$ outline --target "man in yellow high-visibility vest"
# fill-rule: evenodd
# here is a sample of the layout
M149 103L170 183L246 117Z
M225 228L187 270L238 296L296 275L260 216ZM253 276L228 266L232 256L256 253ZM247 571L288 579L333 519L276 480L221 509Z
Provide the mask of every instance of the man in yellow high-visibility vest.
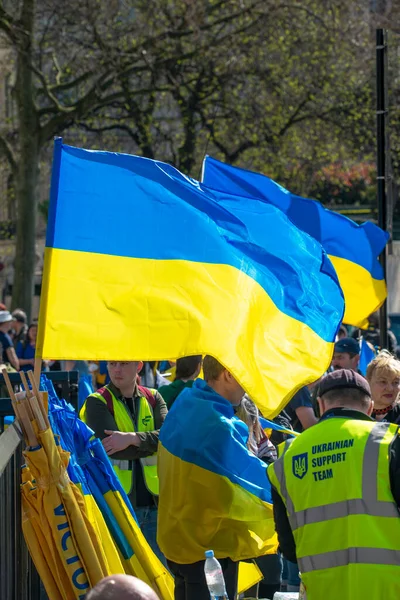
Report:
M281 550L288 560L297 561L307 593L307 600L362 600L366 598L392 600L400 599L400 439L398 435L398 426L387 422L376 422L370 417L373 407L369 384L360 374L350 370L338 370L326 376L320 383L318 403L322 417L318 423L297 437L286 442L277 461L269 466L267 473L272 485L275 521Z
M160 559L164 560L156 541L157 517L156 499L159 493L159 486L157 468L157 454L159 431L168 412L164 400L155 389L146 388L137 384L137 376L144 363L134 362L109 361L107 367L111 382L89 396L80 410L80 418L88 424L102 441L123 487L130 499L135 510L139 523L148 542Z

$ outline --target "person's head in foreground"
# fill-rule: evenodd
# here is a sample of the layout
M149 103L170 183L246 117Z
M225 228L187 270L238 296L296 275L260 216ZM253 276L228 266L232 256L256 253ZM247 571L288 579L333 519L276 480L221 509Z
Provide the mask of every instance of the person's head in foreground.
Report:
M110 576L103 579L86 595L86 600L160 600L155 593L146 583L135 577L128 575L119 574Z
M319 388L319 394L318 401L321 416L328 411L335 408L346 408L367 414L369 417L372 413L374 405L371 396L371 390L367 381L363 376L352 370L342 369L330 373L322 379Z
M336 342L334 348L334 353L331 365L335 370L346 369L357 370L360 358L360 349L359 344L354 338L344 337Z
M203 368L204 378L208 385L216 392L230 402L234 407L239 405L244 394L244 390L229 371L216 359L208 355L204 357Z
M400 388L400 361L385 350L378 354L376 358L368 365L366 376L371 388L372 397L374 404L375 411L394 405L398 400Z

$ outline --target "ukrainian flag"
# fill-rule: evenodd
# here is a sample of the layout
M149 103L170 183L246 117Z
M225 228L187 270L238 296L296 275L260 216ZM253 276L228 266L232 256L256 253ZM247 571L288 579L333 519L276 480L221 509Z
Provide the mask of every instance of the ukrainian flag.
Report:
M257 198L280 208L298 228L307 233L320 242L334 265L345 299L346 308L344 318L345 323L359 327L367 327L367 317L381 306L387 295L387 291L383 271L378 259L390 236L370 221L360 225L346 217L324 208L319 202L294 195L272 180L262 174L245 170L227 165L207 155L203 164L203 183L211 188L248 198Z
M210 353L226 365L267 416L275 415L297 389L321 376L329 366L336 332L343 315L343 298L333 267L319 244L294 226L284 214L273 206L257 202L249 210L239 197L227 207L222 206L223 194L208 189L166 164L140 157L79 149L64 145L57 139L55 149L37 349L38 357L104 360L160 360L164 358Z
M197 379L192 388L184 390L174 403L161 429L158 455L160 490L158 509L158 544L167 558L179 564L193 563L202 560L207 549L212 548L217 558L229 557L235 561L253 558L278 551L272 509L271 490L266 474L267 465L247 450L248 427L234 415L234 409L229 402L217 394L202 380Z

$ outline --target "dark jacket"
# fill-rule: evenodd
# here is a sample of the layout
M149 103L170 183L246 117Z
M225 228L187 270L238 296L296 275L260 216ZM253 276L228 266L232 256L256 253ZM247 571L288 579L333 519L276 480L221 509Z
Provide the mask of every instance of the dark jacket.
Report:
M137 436L141 439L140 447L128 446L125 450L113 454L111 458L118 460L132 460L132 469L134 473L134 488L129 496L134 508L154 505L154 499L145 486L142 469L138 459L146 457L157 451L160 428L164 421L168 411L162 396L157 391L155 395L156 404L153 410L154 414L155 430L150 432L138 432ZM117 431L118 429L115 419L104 402L94 396L89 396L86 401L86 423L94 430L96 437L103 439L107 436L103 430L110 430ZM125 403L135 423L137 418L139 398L144 396L136 386L132 398L124 398L119 390L111 383L106 386L114 395Z
M192 387L193 383L193 379L185 382L179 379L168 385L161 386L158 390L160 394L161 394L167 405L168 409L170 409L176 399L183 390L187 387Z
M280 550L287 560L293 562L297 562L296 553L296 548L293 534L290 525L284 502L275 487L271 485L272 489L272 496L274 517L276 529L278 536ZM397 437L392 444L390 451L390 457L389 472L392 495L398 507L400 508L400 437ZM372 420L370 417L358 411L341 408L335 408L326 412L321 419L322 420L333 415L342 417L344 416L350 419L365 420Z

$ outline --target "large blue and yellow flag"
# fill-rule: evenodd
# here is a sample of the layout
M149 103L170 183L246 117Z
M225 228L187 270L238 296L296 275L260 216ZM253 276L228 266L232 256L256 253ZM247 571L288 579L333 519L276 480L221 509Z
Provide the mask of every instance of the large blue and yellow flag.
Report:
M344 318L345 323L359 327L367 327L367 317L381 306L387 295L386 285L382 268L377 258L384 249L389 238L389 234L370 222L359 225L347 217L324 208L319 202L294 195L272 180L262 174L227 165L207 155L203 164L203 184L214 189L248 198L256 198L272 204L282 210L298 228L307 233L320 242L334 265L339 281L344 293L346 308Z
M271 489L266 474L267 465L250 452L246 445L249 433L247 426L234 415L234 408L229 402L220 396L202 380L197 379L192 386L182 392L174 403L161 429L158 455L160 490L158 510L158 542L162 551L168 559L181 564L193 563L202 560L206 550L212 548L217 558L230 557L234 562L277 552L277 541L272 511Z
M104 360L159 360L164 358L207 353L219 359L241 383L266 416L276 414L298 388L320 377L330 364L336 331L343 315L344 302L333 267L319 243L296 228L282 212L273 206L256 201L250 206L230 196L226 206L221 205L223 194L206 188L165 163L134 156L84 150L67 146L56 140L37 349L38 357Z

